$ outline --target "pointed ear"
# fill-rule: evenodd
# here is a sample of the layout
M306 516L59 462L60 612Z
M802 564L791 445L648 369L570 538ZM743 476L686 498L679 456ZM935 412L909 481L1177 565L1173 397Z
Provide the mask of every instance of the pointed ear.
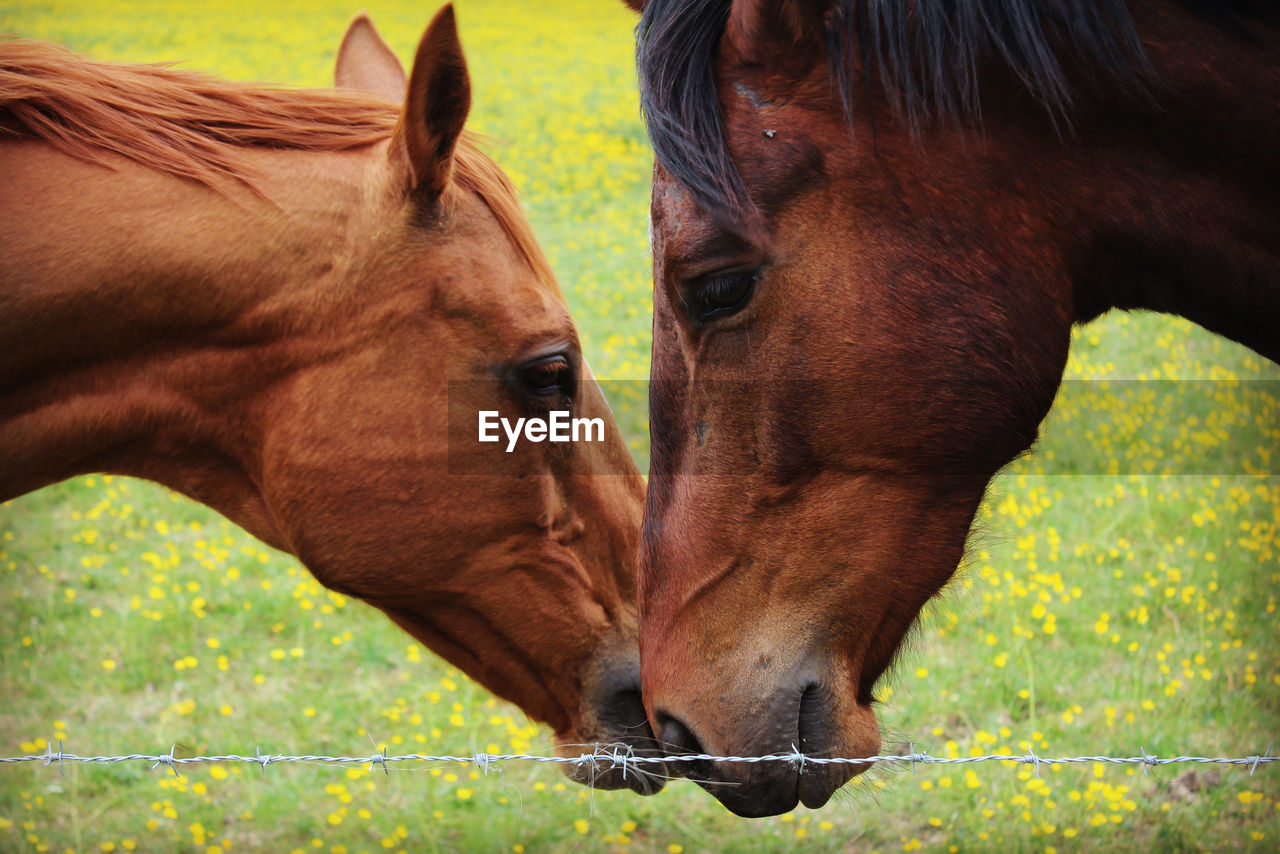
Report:
M409 191L429 200L438 199L448 185L451 176L454 152L470 108L470 82L456 27L452 5L446 5L437 14L428 27L418 48L409 80L405 104L393 137L392 157L402 158L407 167L406 186Z
M342 88L358 89L382 95L398 103L404 99L407 78L399 60L377 31L367 14L361 11L350 24L339 49L335 69L335 86Z
M794 47L815 38L821 43L824 37L827 14L834 5L834 0L733 0L726 29L726 39L744 58L759 62L781 47Z
M629 7L633 11L639 13L643 13L645 7L647 6L648 0L623 0L624 4Z

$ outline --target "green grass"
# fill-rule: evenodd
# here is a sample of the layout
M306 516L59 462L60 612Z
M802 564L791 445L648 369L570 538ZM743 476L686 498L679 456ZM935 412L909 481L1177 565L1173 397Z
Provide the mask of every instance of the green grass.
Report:
M1280 734L1280 479L1273 473L1280 442L1275 394L1259 384L1231 393L1228 380L1279 380L1277 367L1184 322L1151 315L1109 316L1076 334L1069 378L1212 381L1220 386L1172 409L1161 398L1069 395L1055 411L1044 449L998 479L983 507L966 567L927 613L895 673L880 686L887 750L911 743L938 756L1033 750L1041 756L1136 753L1238 755L1260 752ZM0 507L0 756L43 752L49 740L79 754L159 753L330 753L469 753L471 749L550 753L550 735L425 652L374 610L325 592L296 564L198 506L144 482L98 476L66 482ZM824 809L753 821L735 819L697 787L677 781L656 798L589 790L563 781L554 767L513 763L485 776L468 767L411 766L390 771L307 766L187 768L181 777L142 765L45 767L0 765L0 851L639 851L944 851L1275 850L1280 836L1280 769L1137 768L1078 766L1032 769L994 764L883 769L859 779ZM564 284L593 369L602 378L637 381L647 375L650 309L645 223L649 163L630 70L632 16L617 2L559 3L549 12L479 0L461 0L458 15L474 78L473 126L500 139L490 149L521 185L531 218ZM112 60L175 60L229 76L323 85L352 6L291 0L282 4L8 3L0 11L0 30L53 39ZM417 3L369 4L369 12L405 60L433 9ZM640 382L610 385L634 448L643 458L646 423ZM1127 455L1154 432L1163 437L1160 474L1148 474Z

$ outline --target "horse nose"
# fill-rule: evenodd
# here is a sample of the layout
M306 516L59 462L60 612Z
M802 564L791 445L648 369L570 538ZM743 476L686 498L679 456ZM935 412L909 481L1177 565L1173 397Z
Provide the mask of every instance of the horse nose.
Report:
M735 716L729 708L716 710L692 707L693 715L679 716L668 708L655 713L656 733L668 756L711 755L753 757L771 755L780 757L762 762L743 762L732 759L701 758L667 762L672 771L698 783L735 814L744 817L760 817L788 812L801 802L810 807L821 807L843 783L863 768L846 764L806 763L788 756L799 752L808 757L829 757L838 754L840 736L835 726L836 704L829 690L811 680L775 693L769 700L750 704L749 714ZM712 716L704 720L695 715L699 713ZM699 733L700 724L710 727Z
M628 748L633 755L645 757L659 756L663 754L651 728L638 685L619 688L603 701L600 713L601 735ZM664 787L665 766L661 764L643 763L624 770L616 767L595 776L594 785L599 788L629 788L638 794L647 795L656 793Z
M758 817L788 812L798 803L798 767L788 762L741 763L733 760L699 758L668 762L673 771L697 783L717 798L729 810L742 817ZM715 754L723 755L726 751L709 748L681 718L669 713L659 713L657 717L658 735L669 756L683 756ZM773 745L761 743L746 743L735 752L748 756L778 753Z
M607 754L616 749L627 755L647 758L661 756L663 752L659 747L641 697L638 661L628 655L602 662L590 681L592 685L587 698L595 726L587 735L589 741L585 744L564 744L562 752L567 753L594 745ZM598 768L594 765L565 767L570 778L604 789L628 788L642 795L654 794L663 788L668 769L660 761L629 764L620 763L611 767Z

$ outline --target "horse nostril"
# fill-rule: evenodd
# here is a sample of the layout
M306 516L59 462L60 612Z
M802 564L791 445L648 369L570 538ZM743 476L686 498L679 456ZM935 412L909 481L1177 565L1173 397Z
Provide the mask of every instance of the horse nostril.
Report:
M815 749L822 740L820 734L826 725L826 721L823 712L824 703L819 686L811 683L802 693L799 705L797 736L799 741L798 749L803 753Z
M616 720L621 731L628 735L643 738L651 737L647 713L644 707L640 691L636 689L619 691L615 696L611 705L611 714Z
M664 712L659 712L657 716L658 729L657 734L663 749L668 755L685 755L706 753L701 743L691 730L679 719ZM709 779L711 768L710 761L700 759L673 763L672 767L682 775L692 780Z
M700 742L682 721L665 713L660 713L658 717L659 723L659 736L665 749L678 753L687 754L698 754L703 752Z

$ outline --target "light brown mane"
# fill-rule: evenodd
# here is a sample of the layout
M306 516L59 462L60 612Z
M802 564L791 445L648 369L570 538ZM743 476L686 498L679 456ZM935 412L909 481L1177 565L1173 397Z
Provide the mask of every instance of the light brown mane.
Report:
M162 65L111 64L93 61L53 44L27 40L0 42L0 137L41 139L69 156L104 164L108 155L117 155L152 169L219 189L219 183L230 179L255 190L250 164L240 153L246 146L304 151L343 151L366 147L387 139L395 127L399 112L395 104L371 94L345 89L285 89L223 80ZM454 180L483 199L540 279L556 289L554 276L523 215L515 191L505 173L464 134L456 152Z

